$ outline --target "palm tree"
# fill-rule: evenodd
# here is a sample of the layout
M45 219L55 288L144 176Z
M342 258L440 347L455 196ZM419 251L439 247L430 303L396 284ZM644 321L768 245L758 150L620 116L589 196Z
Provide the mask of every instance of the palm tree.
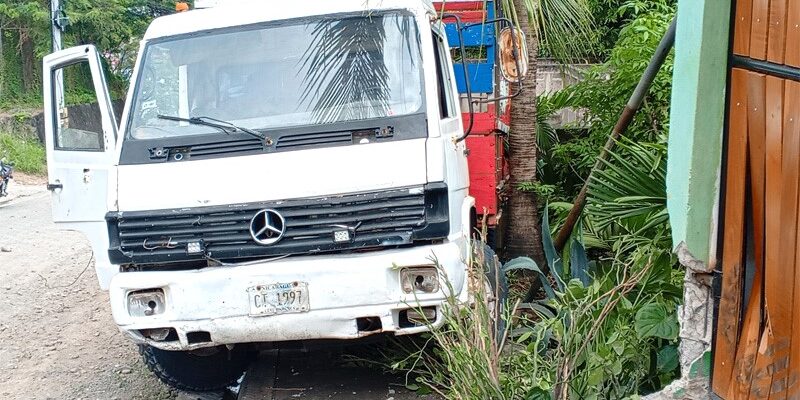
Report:
M537 173L538 152L537 141L537 94L535 89L537 78L537 62L540 46L558 60L566 61L585 56L591 51L593 42L593 20L587 0L500 0L502 10L526 36L526 42L529 66L524 80L526 89L513 101L509 139L510 193L508 208L508 223L506 243L506 255L510 258L522 256L532 257L539 265L547 265L545 260L536 194L529 189L538 182Z

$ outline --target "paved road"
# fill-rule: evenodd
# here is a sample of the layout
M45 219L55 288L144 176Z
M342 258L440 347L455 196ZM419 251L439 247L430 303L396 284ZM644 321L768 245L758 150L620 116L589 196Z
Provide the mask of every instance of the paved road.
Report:
M112 321L107 294L99 289L93 267L89 245L79 233L58 231L50 220L50 196L41 189L15 186L23 196L0 203L0 248L8 251L0 252L0 399L189 399L198 397L172 391L153 377L139 359L135 346L123 338ZM388 399L401 400L418 398L403 388L402 377L388 377L376 368L348 368L338 356L330 356L328 351L282 352L278 358L268 358L261 371L272 380L275 390L267 391L263 399Z

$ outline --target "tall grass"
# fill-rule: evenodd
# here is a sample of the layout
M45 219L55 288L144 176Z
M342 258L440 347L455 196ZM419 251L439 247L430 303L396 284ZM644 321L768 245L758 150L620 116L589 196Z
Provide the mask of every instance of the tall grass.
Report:
M588 284L563 276L549 279L566 280L552 286L553 296L523 304L518 301L506 302L500 313L494 303L503 297L487 284L486 271L509 269L512 263L502 267L494 257L484 257L483 248L475 248L469 270L469 302L462 302L452 296L446 301L444 326L429 333L426 340L407 350L409 356L394 362L393 368L407 371L416 378L411 387L435 392L445 399L474 400L623 398L657 389L674 377L676 355L673 332L677 322L667 318L649 329L639 329L642 324L652 320L653 315L640 316L659 307L670 308L660 294L663 285L670 285L670 254L629 260L626 264L616 263L595 274ZM515 262L514 269L521 269L520 262Z
M469 265L467 288L470 300L464 303L452 295L447 298L444 308L445 325L438 329L432 329L424 341L402 341L402 345L407 346L399 353L409 355L394 363L392 368L409 371L415 377L416 383L408 385L413 389L430 390L447 399L499 399L516 398L523 393L517 393L513 386L504 381L508 375L505 371L509 358L502 357L507 345L508 332L502 321L509 319L510 312L503 312L504 307L499 307L500 295L492 288L501 285L499 275L501 266L492 252L485 249L484 244L474 246L472 261ZM452 284L444 279L448 293L454 293ZM493 282L487 281L486 276L495 276L497 280ZM501 318L496 318L499 312L505 315ZM493 269L497 274L486 273Z
M24 138L14 134L0 132L0 158L5 157L7 161L13 162L15 171L36 175L42 175L46 173L46 166L45 149L37 139Z

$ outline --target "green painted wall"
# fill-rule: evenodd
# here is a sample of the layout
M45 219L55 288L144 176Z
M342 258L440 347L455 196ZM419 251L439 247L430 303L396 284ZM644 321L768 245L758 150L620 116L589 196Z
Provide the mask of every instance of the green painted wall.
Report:
M685 241L690 252L698 259L705 262L712 262L717 221L717 200L719 196L719 183L726 86L731 0L679 0L670 126L667 185L668 207L675 246Z

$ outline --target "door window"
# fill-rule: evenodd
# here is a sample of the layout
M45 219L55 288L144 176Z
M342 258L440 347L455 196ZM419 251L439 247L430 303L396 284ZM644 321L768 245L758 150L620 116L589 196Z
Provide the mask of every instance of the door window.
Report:
M443 119L450 118L455 116L454 108L454 99L452 91L452 82L451 67L447 61L446 54L448 47L440 35L434 31L433 36L434 49L437 75L438 100L439 104L440 118Z
M67 65L53 70L53 109L57 111L54 116L54 147L58 150L83 151L100 151L104 150L103 117L97 101L97 94L95 90L89 63L83 61ZM60 83L63 78L63 87Z

